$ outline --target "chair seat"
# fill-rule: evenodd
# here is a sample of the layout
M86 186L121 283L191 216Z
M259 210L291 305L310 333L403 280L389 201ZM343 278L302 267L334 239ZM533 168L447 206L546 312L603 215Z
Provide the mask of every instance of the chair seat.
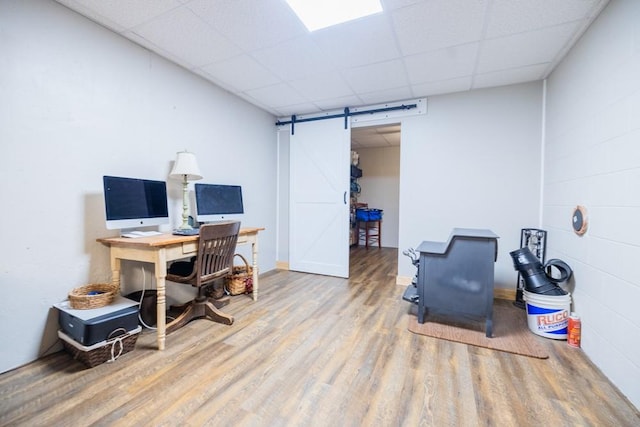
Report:
M172 263L169 267L168 272L167 270L168 275L174 276L178 276L187 277L193 272L196 259L196 257L192 257L190 261L176 261Z

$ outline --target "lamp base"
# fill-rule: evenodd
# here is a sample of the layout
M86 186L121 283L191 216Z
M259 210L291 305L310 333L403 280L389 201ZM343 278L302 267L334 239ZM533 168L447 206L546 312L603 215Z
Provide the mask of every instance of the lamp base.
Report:
M187 175L183 175L183 197L182 224L177 228L180 230L189 230L193 228L189 223L189 205L188 190L188 186Z

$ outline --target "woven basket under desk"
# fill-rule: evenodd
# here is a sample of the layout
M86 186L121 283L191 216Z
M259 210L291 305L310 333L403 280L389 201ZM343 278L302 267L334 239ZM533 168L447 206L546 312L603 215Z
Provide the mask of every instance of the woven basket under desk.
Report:
M94 367L106 362L113 362L119 357L133 350L141 329L140 325L135 329L105 341L100 342L90 346L84 346L74 340L62 331L58 331L58 335L61 340L66 351L70 354L77 360L89 367Z

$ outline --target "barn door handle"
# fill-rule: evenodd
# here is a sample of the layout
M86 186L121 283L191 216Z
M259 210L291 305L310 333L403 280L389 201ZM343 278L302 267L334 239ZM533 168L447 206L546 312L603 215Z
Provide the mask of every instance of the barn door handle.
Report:
M345 206L347 203L347 193L348 192L344 191L343 199Z

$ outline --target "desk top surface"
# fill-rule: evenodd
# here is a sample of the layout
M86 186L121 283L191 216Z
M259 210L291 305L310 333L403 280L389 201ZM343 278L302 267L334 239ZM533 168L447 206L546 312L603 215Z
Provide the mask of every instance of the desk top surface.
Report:
M95 239L99 242L107 245L124 246L134 246L159 247L190 242L194 242L198 240L199 236L197 235L188 236L176 235L169 233L145 237L134 238L120 237L108 237ZM265 229L264 227L246 227L240 229L239 236L245 236L255 234Z

